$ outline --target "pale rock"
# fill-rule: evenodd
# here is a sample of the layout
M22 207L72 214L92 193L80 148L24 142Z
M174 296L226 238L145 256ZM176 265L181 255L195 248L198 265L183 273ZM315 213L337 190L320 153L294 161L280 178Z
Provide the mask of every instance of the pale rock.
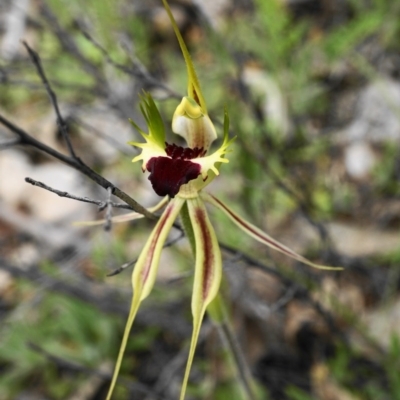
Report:
M356 141L351 143L345 148L344 159L346 170L350 177L357 179L362 179L367 177L374 166L376 162L376 157L368 143L364 141Z
M225 15L225 12L231 4L231 0L192 0L196 5L202 12L207 18L213 29L217 29L221 26L221 22Z
M340 135L348 142L359 140L368 140L377 143L389 140L397 142L400 138L400 83L391 79L382 79L368 85L361 93L356 109L356 115L355 119Z
M334 248L340 253L350 257L364 257L378 255L384 255L397 250L400 248L400 237L397 230L384 230L376 228L373 224L362 224L346 222L327 222L324 225L328 232ZM272 236L298 253L303 254L307 249L312 248L321 244L321 240L317 232L303 217L297 216L291 216L291 218L284 221L284 223L276 224L268 230Z
M400 248L400 237L397 231L384 231L371 226L355 224L341 223L337 223L331 222L326 225L330 234L336 249L341 253L351 257L363 257L377 255L384 255L397 250Z
M7 204L17 206L24 198L27 185L24 180L27 175L32 171L32 167L28 158L26 155L16 150L0 151L0 199L4 201Z
M26 28L26 18L29 7L29 0L14 0L10 2L11 7L5 19L5 33L1 41L0 54L4 60L12 60L19 52L22 48L21 41L24 35Z
M243 72L242 78L245 84L257 95L263 97L263 112L270 128L278 131L285 137L287 137L291 128L288 110L288 106L284 95L277 81L264 71L254 68L247 67Z
M32 243L25 243L18 246L12 254L10 258L12 262L19 266L20 269L26 270L30 268L31 266L41 262L43 256L36 245Z
M60 197L57 195L46 190L33 186L25 181L26 176L39 181L53 188L83 197L91 197L90 184L88 180L84 181L81 174L77 171L65 165L54 162L45 163L37 166L31 163L28 157L23 153L19 151L11 149L0 153L0 199L6 206L15 210L19 208L23 208L28 209L33 216L47 222L52 222L75 219L91 219L96 206L89 205L75 200Z
M374 338L380 345L387 349L390 345L393 335L400 337L400 298L397 297L384 307L381 307L365 315L363 321L367 325L366 330L370 336Z
M348 174L352 177L358 179L362 179L366 177L375 165L375 157L370 147L371 143L383 143L389 141L398 143L400 139L400 82L387 78L375 81L361 91L357 105L354 120L337 135L338 142L345 145L345 163Z

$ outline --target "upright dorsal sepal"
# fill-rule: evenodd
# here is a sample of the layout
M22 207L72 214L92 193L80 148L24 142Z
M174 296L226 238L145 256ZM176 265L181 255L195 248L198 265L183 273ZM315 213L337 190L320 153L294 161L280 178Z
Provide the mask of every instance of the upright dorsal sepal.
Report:
M172 13L170 8L166 0L162 0L165 8L171 21L175 34L177 38L186 64L188 76L188 96L196 101L201 107L204 114L207 114L207 109L205 101L201 90L200 85L193 63L189 52L175 20Z

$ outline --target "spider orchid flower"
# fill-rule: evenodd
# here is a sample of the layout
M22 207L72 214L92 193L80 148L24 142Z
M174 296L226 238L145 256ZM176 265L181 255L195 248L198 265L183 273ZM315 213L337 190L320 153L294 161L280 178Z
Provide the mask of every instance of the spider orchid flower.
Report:
M188 95L184 97L173 115L172 131L186 139L187 148L166 142L164 125L160 114L150 94L143 94L141 104L141 110L147 123L148 133L144 132L137 124L132 123L145 140L144 143L133 142L129 144L141 148L141 152L132 162L142 161L142 170L149 173L148 177L155 192L163 198L159 204L149 210L153 212L165 207L155 227L149 237L138 259L132 275L133 297L127 322L107 399L111 399L132 325L141 302L149 295L155 282L161 252L167 237L176 219L181 214L186 232L194 245L195 267L192 300L193 329L188 360L181 390L180 400L184 399L190 371L203 318L208 306L216 297L219 289L222 273L222 258L217 238L206 211L205 202L213 205L220 209L242 230L260 242L297 260L317 268L330 269L313 263L272 238L257 227L246 221L215 197L202 191L219 173L221 163L228 163L226 156L233 139L229 139L229 118L225 110L222 145L209 155L211 143L217 138L216 130L208 115L206 106L196 73L189 54L166 0L162 0L165 6L178 40L186 63L188 75ZM113 219L118 222L141 218L140 214L133 213Z

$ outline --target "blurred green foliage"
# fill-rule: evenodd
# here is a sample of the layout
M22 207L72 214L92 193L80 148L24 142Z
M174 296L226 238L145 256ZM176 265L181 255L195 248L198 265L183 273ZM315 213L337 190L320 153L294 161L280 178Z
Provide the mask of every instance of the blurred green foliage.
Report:
M101 313L95 308L73 298L46 292L36 288L29 284L21 282L18 288L19 295L23 300L18 310L14 311L9 319L4 320L1 331L1 343L0 362L3 372L0 378L0 399L7 400L13 398L30 382L29 386L33 385L52 399L64 399L74 391L87 377L62 371L62 367L50 363L47 357L30 348L30 343L39 346L49 354L71 362L76 362L86 367L95 369L106 360L112 360L118 345L119 335L115 328L118 323L118 318Z
M392 0L349 0L351 16L343 23L326 27L319 26L311 18L295 19L282 1L255 0L256 10L250 14L239 14L226 23L221 34L205 31L206 41L193 43L191 48L211 113L217 122L225 104L229 107L232 130L238 138L230 165L222 167L225 178L220 184L224 195L238 201L240 210L262 225L268 218L280 220L297 211L300 203L314 220L318 221L340 215L351 215L357 192L349 182L337 183L330 175L331 161L328 153L332 146L330 134L314 135L312 122L323 123L333 93L324 80L338 65L351 64L367 79L373 79L367 68L362 69L358 49L372 38L378 41L383 51L400 51L400 3ZM21 282L18 287L22 302L21 309L2 325L0 361L3 373L0 378L0 399L8 400L18 393L25 382L32 382L51 398L58 399L66 398L77 385L77 375L64 376L42 356L29 347L29 342L37 344L50 353L95 369L103 360L114 360L121 333L120 321L74 299L52 293L36 292L31 285ZM129 64L130 54L119 45L118 35L125 34L137 57L152 71L162 65L172 88L183 93L186 84L183 59L172 56L174 48L152 44L150 28L145 20L132 12L129 2L122 0L59 1L52 0L48 3L60 20L61 25L70 32L84 56L99 69L110 71L101 52L76 29L73 19L85 9L83 18L93 36L116 62ZM64 52L57 39L47 28L40 30L36 48L60 98L78 104L96 100L96 93L91 91L96 81L70 54ZM394 336L388 352L381 363L383 375L388 377L386 389L374 374L368 375L369 384L355 387L350 361L359 355L339 346L329 366L337 382L363 399L400 399L400 339ZM280 126L273 125L262 110L266 95L255 90L242 97L236 80L246 64L253 66L277 84L286 106L291 126L286 136ZM391 144L384 147L381 160L373 172L372 184L377 196L399 196L398 177L394 174L399 146ZM0 90L0 103L11 112L15 108L36 105L48 107L47 96L43 89L35 90L13 85ZM216 213L212 216L224 241L243 249L252 249L250 241L239 236L224 218ZM129 345L132 351L149 347L159 331L151 330L133 337ZM121 264L128 258L124 246L126 236L122 235L114 243L111 251L117 263ZM93 260L98 269L95 278L104 273L104 260L111 252L100 245L93 253ZM234 386L229 383L218 387L214 399L236 398ZM159 102L167 124L176 105L176 99ZM286 393L292 400L310 400L311 396L292 386ZM25 80L40 84L32 66L22 68ZM399 262L399 254L389 255L384 261L391 265ZM155 299L168 299L178 295L172 291L164 296L156 290ZM207 391L207 387L191 387L192 393L201 396ZM123 160L123 169L132 168L131 164ZM125 366L130 369L135 361L127 360ZM177 264L185 263L186 254ZM121 72L112 72L123 79ZM64 11L59 13L61 3Z

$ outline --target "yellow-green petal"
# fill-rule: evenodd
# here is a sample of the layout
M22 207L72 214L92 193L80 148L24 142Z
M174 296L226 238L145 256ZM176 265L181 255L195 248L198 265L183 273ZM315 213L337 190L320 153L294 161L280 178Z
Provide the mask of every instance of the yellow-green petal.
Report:
M184 400L187 385L194 356L195 350L199 335L203 318L207 307L217 295L221 280L222 272L222 260L219 245L213 228L209 220L205 206L201 199L199 197L187 200L188 209L193 231L195 242L195 254L196 260L192 299L193 330L192 335L188 359L181 391L180 400Z
M110 400L116 383L123 357L131 328L140 305L141 301L148 296L155 282L161 252L169 232L178 215L185 200L177 197L169 203L157 223L146 243L139 257L134 269L132 277L133 293L133 297L130 310L123 337L110 388L106 399Z
M145 170L147 162L153 157L166 156L165 149L165 130L161 116L154 101L149 93L145 92L141 99L140 107L147 124L149 132L147 135L134 121L130 120L130 123L135 127L145 140L146 142L142 143L138 142L127 142L131 145L142 149L142 152L137 156L133 158L132 162L142 160L142 170Z
M229 139L229 116L227 111L225 108L224 117L224 135L222 143L220 147L215 152L208 156L193 159L193 161L201 165L201 172L203 179L207 178L212 171L212 179L207 179L207 185L211 182L214 177L219 175L219 170L221 163L227 163L230 161L224 156L231 151L229 147L236 137ZM201 186L204 187L205 185Z

